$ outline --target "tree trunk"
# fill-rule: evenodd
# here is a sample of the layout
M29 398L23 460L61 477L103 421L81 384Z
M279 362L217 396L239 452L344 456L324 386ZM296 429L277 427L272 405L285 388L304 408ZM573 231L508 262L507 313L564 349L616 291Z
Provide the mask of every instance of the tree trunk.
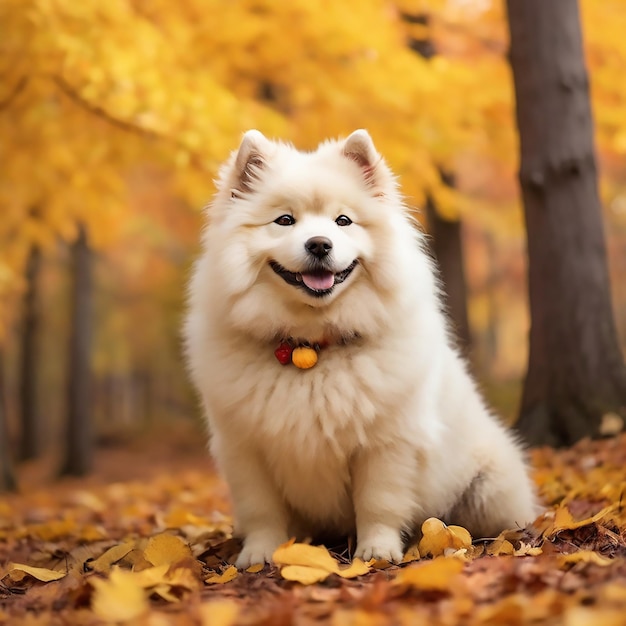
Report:
M507 0L511 45L510 57L516 93L517 117L521 146L520 182L523 196L528 244L529 293L531 320L528 372L524 387L518 429L530 444L568 445L583 437L600 435L603 417L609 413L621 414L623 427L626 402L626 370L619 347L611 306L605 244L598 190L587 73L584 64L577 0Z
M468 317L467 304L467 287L463 262L462 235L462 221L448 221L439 216L435 205L432 199L428 198L426 205L426 210L430 233L432 237L432 249L438 264L441 278L446 296L445 300L447 313L455 332L459 347L465 352L469 350L471 339Z
M38 281L41 265L41 253L38 247L34 245L31 249L27 264L25 276L27 287L24 299L23 310L23 322L21 334L21 363L19 387L20 419L21 435L20 440L19 459L24 460L29 460L37 457L41 450L41 436L37 402L38 394L39 349L38 342L39 314L38 305Z
M11 455L11 446L9 440L8 425L7 421L3 363L3 353L0 351L0 492L12 490L15 490L17 486L13 469L13 465Z
M73 278L69 354L67 425L65 459L62 473L77 476L82 476L88 473L92 467L93 449L93 431L90 401L91 368L90 355L92 328L92 259L85 229L81 224L78 238L72 247Z

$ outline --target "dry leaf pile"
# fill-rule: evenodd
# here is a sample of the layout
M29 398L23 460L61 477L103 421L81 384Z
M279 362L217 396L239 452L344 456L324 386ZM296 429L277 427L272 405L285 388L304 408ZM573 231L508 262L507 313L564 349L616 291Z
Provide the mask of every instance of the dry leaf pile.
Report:
M582 442L570 450L540 449L533 453L534 476L548 511L527 529L512 529L493 539L472 538L464 527L448 526L435 518L425 521L419 542L409 548L403 563L350 561L348 546L333 549L290 542L277 549L272 566L254 566L240 573L231 564L241 545L232 537L226 488L213 472L182 471L173 476L87 488L58 488L0 499L0 624L15 626L50 626L111 624L205 626L284 626L328 623L334 626L546 624L613 626L626 625L626 440L624 436L599 442Z

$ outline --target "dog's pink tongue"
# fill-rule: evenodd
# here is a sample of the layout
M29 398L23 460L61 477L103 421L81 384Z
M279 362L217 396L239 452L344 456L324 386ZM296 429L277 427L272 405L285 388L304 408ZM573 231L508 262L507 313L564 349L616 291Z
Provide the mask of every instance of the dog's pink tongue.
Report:
M318 273L314 274L310 273L302 273L302 279L304 284L311 289L320 291L330 289L334 284L334 274L331 272L325 272L323 273Z

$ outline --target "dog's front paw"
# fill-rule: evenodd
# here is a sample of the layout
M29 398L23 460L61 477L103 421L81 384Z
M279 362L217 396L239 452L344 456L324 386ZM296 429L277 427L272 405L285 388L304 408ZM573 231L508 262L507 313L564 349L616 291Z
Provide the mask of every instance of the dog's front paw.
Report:
M288 536L276 533L255 533L247 536L244 542L243 548L237 559L235 564L238 569L245 569L254 564L258 564L271 563L273 554L280 544L287 542Z
M380 559L397 563L403 560L403 547L399 532L394 529L378 527L375 531L363 537L358 537L357 547L355 552L355 556L360 558L364 561L368 561L371 559Z

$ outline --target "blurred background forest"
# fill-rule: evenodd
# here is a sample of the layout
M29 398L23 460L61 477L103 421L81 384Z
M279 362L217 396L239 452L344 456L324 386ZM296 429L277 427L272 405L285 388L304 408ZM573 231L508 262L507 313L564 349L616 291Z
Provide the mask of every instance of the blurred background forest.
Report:
M82 358L92 365L91 388L77 410L90 413L99 440L140 432L173 420L198 418L199 409L184 375L179 336L185 284L198 244L203 208L211 197L217 167L239 143L242 132L252 127L308 150L327 137L345 136L358 127L367 128L394 171L426 229L435 234L435 248L442 265L464 270L449 273L450 305L476 372L493 405L507 420L514 417L527 360L528 314L524 224L517 181L518 149L504 5L498 0L364 0L359 3L301 0L178 0L83 0L3 0L0 7L0 350L3 402L14 456L25 459L61 449L68 418L68 394ZM623 0L581 0L581 15L594 114L615 318L622 345L626 346L626 81L626 12ZM33 434L26 442L24 423ZM463 306L470 324L464 328Z

